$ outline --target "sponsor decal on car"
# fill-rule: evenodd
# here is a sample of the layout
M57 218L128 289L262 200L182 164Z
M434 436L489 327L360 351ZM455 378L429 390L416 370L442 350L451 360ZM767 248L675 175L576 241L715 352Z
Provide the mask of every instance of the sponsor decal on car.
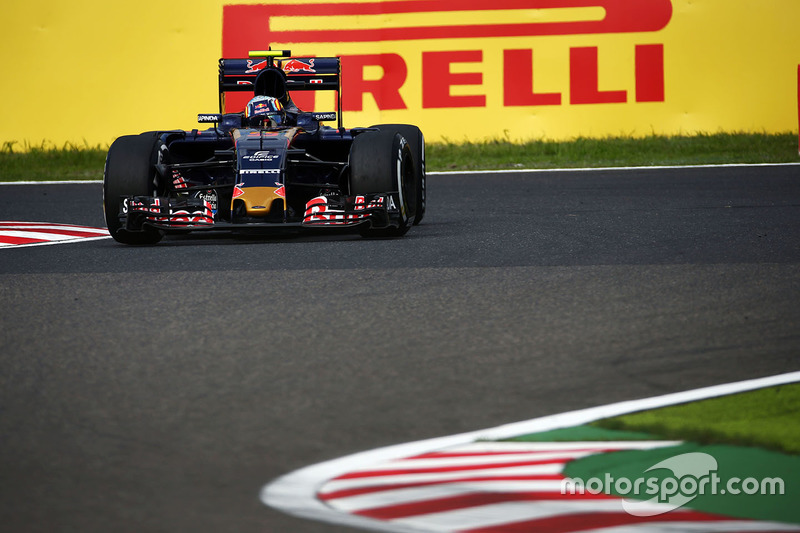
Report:
M331 199L326 194L312 199L307 202L303 221L304 225L346 225L360 222L369 218L369 210L382 209L387 203L383 195L375 195L371 200L367 201L367 197L360 195L355 196L350 203L341 204L339 203L331 204ZM391 195L387 196L389 208L394 205ZM345 207L348 205L352 206L349 210Z
M256 62L248 59L247 62L247 67L246 74L257 73L267 67L268 61L264 60ZM246 84L250 84L250 82L240 82L238 83Z
M133 213L139 213L144 214L149 222L165 226L172 226L180 228L195 226L204 226L213 225L214 210L211 203L203 196L213 192L212 198L217 194L212 191L207 191L195 199L200 199L201 205L185 205L181 207L173 207L166 198L164 202L159 197L136 199L125 198L122 203L122 212L126 214Z
M295 59L291 59L282 63L282 68L285 73L316 73L314 66L314 58L305 60Z
M337 116L335 112L317 112L312 114L313 118L318 121L333 121L337 119Z
M197 119L198 123L215 123L221 121L221 115L217 114L199 114Z
M216 190L211 189L206 191L201 191L195 194L195 198L201 199L208 204L212 212L212 214L216 214L218 210L218 195Z
M255 175L268 174L280 174L282 170L278 169L243 169L239 172L244 175L251 174Z
M243 159L248 161L255 162L270 162L276 159L280 159L280 154L276 151L266 150L258 151L248 155L243 156Z

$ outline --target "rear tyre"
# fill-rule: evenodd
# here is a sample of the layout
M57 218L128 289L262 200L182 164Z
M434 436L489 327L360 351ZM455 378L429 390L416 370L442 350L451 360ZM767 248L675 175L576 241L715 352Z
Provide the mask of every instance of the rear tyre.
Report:
M140 135L123 136L116 139L109 149L105 164L103 193L105 218L108 229L113 238L119 242L126 244L141 245L154 244L160 241L163 236L161 231L151 228L146 228L142 231L126 231L118 218L120 197L125 196L155 196L157 183L155 167L158 145L156 133L145 133Z
M416 204L416 183L413 157L408 142L398 131L381 130L360 134L354 139L350 152L350 195L357 195L391 193L396 193L399 203L398 208L401 214L400 226L376 229L370 227L360 230L363 237L398 237L404 235L413 224Z
M416 212L413 224L418 225L422 220L425 214L426 206L426 175L425 152L425 144L424 137L421 131L417 126L405 124L388 124L372 126L381 130L393 130L398 132L408 141L414 161L416 185Z

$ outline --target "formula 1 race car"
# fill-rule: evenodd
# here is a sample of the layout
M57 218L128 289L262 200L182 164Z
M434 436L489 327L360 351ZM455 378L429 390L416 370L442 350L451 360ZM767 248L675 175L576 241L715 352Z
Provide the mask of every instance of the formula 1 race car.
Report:
M120 137L109 148L104 171L104 206L107 228L116 241L127 244L155 244L166 234L204 230L227 230L237 232L257 232L311 228L352 228L367 237L400 237L424 218L426 197L424 136L418 127L405 124L392 124L346 129L342 125L340 59L333 57L291 57L291 51L250 51L250 59L219 59L220 113L198 115L198 123L214 124L207 129L160 131ZM302 112L293 102L289 91L330 90L337 91L337 112ZM253 97L242 112L225 113L225 94L231 92L250 92ZM337 120L337 127L323 126L321 122Z

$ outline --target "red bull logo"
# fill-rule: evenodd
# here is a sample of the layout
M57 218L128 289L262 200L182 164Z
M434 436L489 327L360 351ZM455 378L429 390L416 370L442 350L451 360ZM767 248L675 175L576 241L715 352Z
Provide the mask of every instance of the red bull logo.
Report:
M314 58L305 61L296 59L291 59L283 63L282 66L283 71L288 74L293 73L315 73L314 64Z
M256 62L252 60L247 60L247 69L244 74L249 74L256 73L264 69L268 64L267 60L264 60Z

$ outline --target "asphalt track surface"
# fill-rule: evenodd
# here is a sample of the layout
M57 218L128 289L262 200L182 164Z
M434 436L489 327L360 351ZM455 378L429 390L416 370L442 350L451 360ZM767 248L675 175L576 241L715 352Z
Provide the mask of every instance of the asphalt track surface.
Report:
M258 498L263 484L306 465L381 446L469 431L565 411L800 370L800 166L749 167L430 176L428 217L401 240L365 240L349 235L315 235L293 238L170 237L155 247L127 247L108 240L0 251L0 529L11 532L199 532L339 532L346 528L294 518L264 506ZM57 222L102 226L101 185L0 186L0 220Z

